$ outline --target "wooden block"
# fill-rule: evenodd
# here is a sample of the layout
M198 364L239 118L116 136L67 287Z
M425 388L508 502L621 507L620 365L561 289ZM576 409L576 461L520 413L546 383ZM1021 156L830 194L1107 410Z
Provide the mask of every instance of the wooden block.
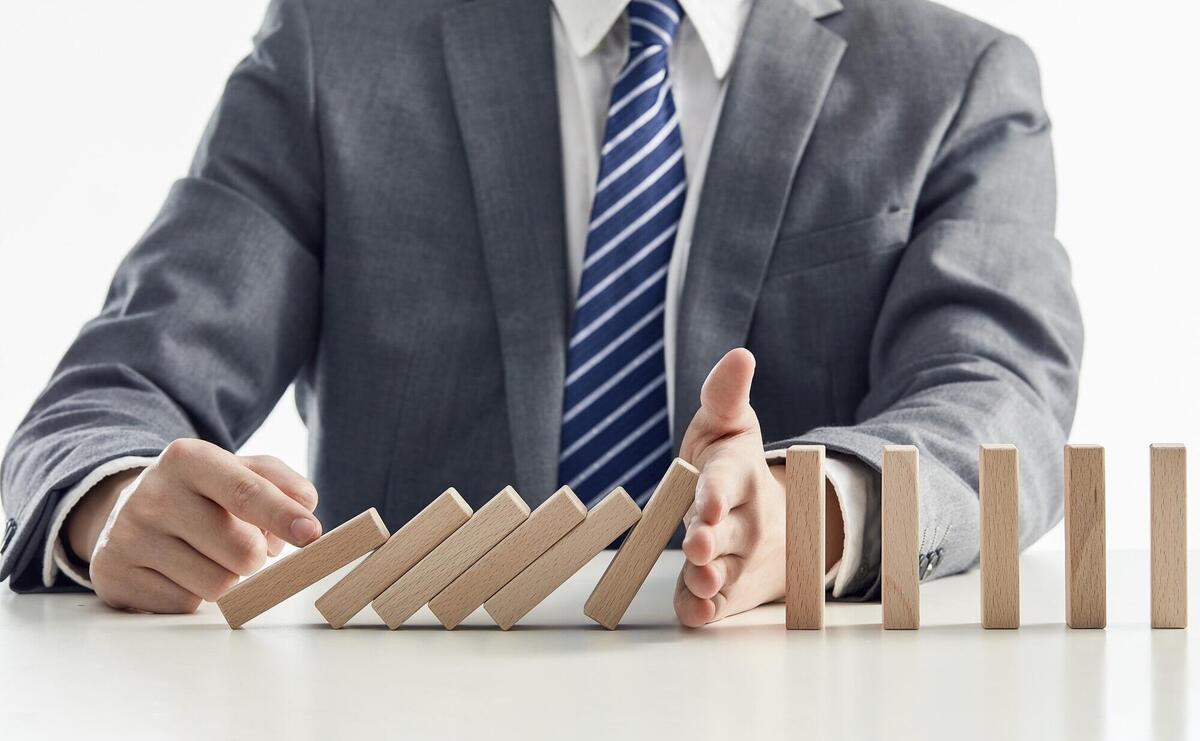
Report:
M1020 551L1018 521L1019 493L1019 458L1017 449L1011 445L981 445L979 449L980 551L980 578L981 624L984 629L1017 629L1020 624L1019 578L1019 555Z
M1152 445L1151 450L1151 622L1153 628L1187 628L1187 517L1186 494L1186 448L1181 445Z
M318 599L315 604L319 612L333 628L340 628L455 531L470 519L472 510L455 489L450 487L389 538L387 542L368 557Z
M882 608L884 629L918 629L920 624L918 562L919 558L918 449L912 446L884 446L882 462Z
M502 630L508 630L518 621L619 536L639 520L642 512L622 487L618 487L591 510L584 520L483 604L485 609Z
M1064 452L1065 514L1065 544L1066 623L1072 629L1097 629L1106 627L1106 547L1105 524L1105 477L1104 448L1092 445L1067 445Z
M231 628L238 628L253 618L383 544L388 538L388 531L375 509L371 508L322 536L307 546L292 553L242 581L218 599L217 604Z
M796 445L789 448L786 455L786 499L785 503L786 557L786 626L788 630L821 629L824 623L825 582L825 519L826 479L824 471L825 447L821 445L807 446Z
M430 553L373 600L372 607L391 630L397 628L529 517L529 507L510 485L500 492Z
M587 514L587 508L568 487L564 486L542 504L518 527L437 595L429 604L431 611L448 630L454 628L585 518Z
M698 478L698 471L683 459L675 458L653 493L632 532L628 535L611 561L585 604L584 614L611 631L616 627L693 502Z

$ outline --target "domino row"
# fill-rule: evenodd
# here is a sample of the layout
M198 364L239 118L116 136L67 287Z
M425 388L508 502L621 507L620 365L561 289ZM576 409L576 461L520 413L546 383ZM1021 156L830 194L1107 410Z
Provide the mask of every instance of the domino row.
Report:
M390 629L397 629L425 604L448 630L481 606L504 631L510 628L616 538L632 529L587 601L585 615L614 630L694 499L698 473L692 466L676 458L642 512L620 487L589 511L566 486L533 511L510 486L474 513L452 487L391 536L373 508L242 582L217 602L233 629L364 555L371 554L317 600L316 607L332 627L340 628L369 604ZM1066 621L1071 628L1103 628L1106 622L1104 449L1097 446L1065 447ZM984 628L1019 628L1019 469L1017 449L1010 445L981 445L979 462L981 622ZM824 446L792 446L786 457L786 628L817 629L824 627L825 499ZM884 629L919 628L918 450L911 446L885 446L882 458L882 540L881 595ZM1152 627L1186 628L1186 450L1177 444L1151 446Z
M1103 447L1069 445L1064 448L1064 492L1066 624L1075 629L1097 629L1106 627L1105 469ZM1019 629L1019 453L1013 445L981 445L979 451L980 557L981 625L988 629ZM823 446L794 446L786 452L786 625L788 629L821 629L824 624L825 582L825 483ZM885 446L882 454L881 595L884 629L919 629L918 450L911 446ZM1186 449L1181 445L1153 445L1150 449L1151 566L1151 624L1153 628L1185 628L1187 624Z
M316 607L332 628L340 628L369 605L390 629L397 629L426 604L445 627L451 630L481 605L502 630L509 629L602 550L626 532L630 531L584 606L586 615L610 630L614 630L694 500L698 472L682 459L675 459L642 511L620 486L590 510L565 486L532 511L513 488L508 486L476 512L451 487L395 533L390 535L374 507L243 581L216 602L231 628L236 628L364 555L368 555L315 602Z

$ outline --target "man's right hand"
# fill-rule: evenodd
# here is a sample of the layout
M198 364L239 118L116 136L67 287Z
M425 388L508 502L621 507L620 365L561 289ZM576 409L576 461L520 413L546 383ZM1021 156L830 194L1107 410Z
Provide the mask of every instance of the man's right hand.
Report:
M318 496L312 484L279 460L268 456L238 456L199 439L179 439L170 444L150 467L112 476L99 483L73 508L65 524L67 543L78 558L90 562L90 576L97 595L114 608L163 613L192 613L203 600L214 601L244 576L259 570L269 555L277 555L284 541L302 547L321 535L321 525L312 513Z

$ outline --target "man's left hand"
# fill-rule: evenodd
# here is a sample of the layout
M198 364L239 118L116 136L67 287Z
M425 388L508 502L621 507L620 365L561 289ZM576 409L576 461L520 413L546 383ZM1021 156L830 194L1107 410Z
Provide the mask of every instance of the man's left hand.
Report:
M785 504L784 467L767 465L758 419L748 400L756 362L751 352L740 348L728 352L711 371L701 390L701 405L684 436L680 455L700 470L694 505L684 518L686 533L682 547L687 560L677 583L673 606L681 623L694 628L781 598L785 588ZM840 516L831 524L840 529ZM839 515L835 500L832 514Z

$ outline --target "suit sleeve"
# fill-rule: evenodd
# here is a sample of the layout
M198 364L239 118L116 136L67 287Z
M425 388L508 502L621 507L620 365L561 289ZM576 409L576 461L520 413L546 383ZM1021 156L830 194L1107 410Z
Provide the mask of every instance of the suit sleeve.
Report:
M16 591L42 590L41 563L49 524L61 495L101 465L128 456L154 456L176 437L200 437L234 450L258 427L313 351L319 314L322 218L321 161L315 116L314 67L308 22L299 0L279 0L270 7L252 51L233 71L186 177L174 184L157 218L117 270L101 312L84 326L10 441L0 473L7 524L0 573ZM69 580L60 576L49 589L68 588Z
M965 571L978 560L977 446L982 443L1014 443L1021 454L1020 541L1025 547L1051 528L1062 517L1062 451L1074 414L1084 333L1066 254L1054 236L1055 180L1049 121L1042 104L1038 69L1029 48L1011 36L992 42L978 59L959 106L923 183L913 232L886 295L870 347L869 391L858 408L852 426L819 428L771 447L810 442L852 455L879 471L884 444L911 444L920 447L920 578ZM879 574L879 491L868 492L866 529L858 538L865 546L852 589L865 596L877 594Z

